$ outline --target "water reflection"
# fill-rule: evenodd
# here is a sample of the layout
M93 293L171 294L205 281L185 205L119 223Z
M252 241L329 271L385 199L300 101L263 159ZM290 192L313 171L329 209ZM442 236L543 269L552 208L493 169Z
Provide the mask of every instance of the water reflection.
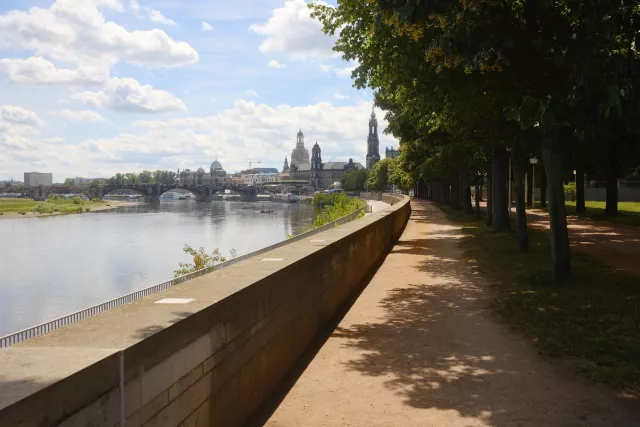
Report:
M222 202L200 203L192 201L171 201L160 203L130 206L107 211L78 215L27 219L0 219L0 336L169 279L180 262L190 261L181 250L185 244L210 250L218 247L226 255L232 247L241 255L285 239L287 234L296 234L311 223L313 214L311 206L299 204ZM261 214L260 209L273 209L273 213Z

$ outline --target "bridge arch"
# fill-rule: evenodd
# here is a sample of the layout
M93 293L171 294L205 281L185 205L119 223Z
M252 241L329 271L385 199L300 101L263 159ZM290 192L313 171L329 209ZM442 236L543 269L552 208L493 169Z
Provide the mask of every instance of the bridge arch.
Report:
M121 187L114 187L102 188L100 193L99 198L103 199L107 196L114 192L119 191L126 191L133 192L141 196L146 200L148 199L149 195L144 191L140 189L123 186Z
M192 193L197 196L202 196L203 194L203 189L201 188L196 188L185 186L169 186L167 187L163 187L159 188L158 195L158 197L162 196L165 193L170 191L181 190Z

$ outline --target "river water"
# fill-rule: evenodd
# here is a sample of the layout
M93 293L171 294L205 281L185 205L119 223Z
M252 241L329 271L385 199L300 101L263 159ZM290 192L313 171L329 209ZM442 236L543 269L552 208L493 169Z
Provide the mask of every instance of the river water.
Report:
M158 203L121 207L114 210L46 218L0 219L0 336L8 334L170 279L179 263L192 261L182 250L185 243L196 248L203 246L209 252L218 247L226 256L231 248L241 255L284 240L287 234L296 234L313 221L313 210L311 205L262 202L250 203L223 201L206 202L184 201L164 201ZM274 209L273 213L261 214L260 209Z

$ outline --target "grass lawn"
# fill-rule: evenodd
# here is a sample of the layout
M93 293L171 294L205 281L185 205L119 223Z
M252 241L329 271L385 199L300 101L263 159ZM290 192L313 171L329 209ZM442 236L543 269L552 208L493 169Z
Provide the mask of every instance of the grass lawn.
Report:
M63 199L49 200L46 202L40 202L29 199L5 198L0 200L0 214L9 213L15 213L24 214L29 212L50 213L54 212L67 213L78 213L99 206L103 206L109 202L103 201L86 201L81 199L80 204L69 199Z
M572 201L565 201L567 208L567 212L569 215L573 215L590 218L596 220L606 221L614 223L636 226L640 226L640 202L618 202L618 207L620 215L616 216L604 216L605 202L589 201L585 202L586 208L586 212L580 213L575 213L575 207L576 203ZM535 205L536 208L540 208L540 202L536 200Z
M493 309L510 324L516 327L534 340L543 354L568 359L580 376L591 381L609 385L618 390L640 395L640 280L613 270L575 251L572 252L573 278L567 283L556 283L552 277L550 248L547 234L529 230L531 254L519 254L516 249L515 234L494 234L482 223L447 206L439 205L449 218L462 225L467 236L460 242L467 256L482 275L490 279L496 295L491 304Z
M569 213L598 220L604 220L616 223L640 226L640 202L618 202L618 207L620 215L612 217L610 216L604 216L605 202L589 201L585 202L586 208L586 212L578 214L575 213L575 202L567 201L566 203Z

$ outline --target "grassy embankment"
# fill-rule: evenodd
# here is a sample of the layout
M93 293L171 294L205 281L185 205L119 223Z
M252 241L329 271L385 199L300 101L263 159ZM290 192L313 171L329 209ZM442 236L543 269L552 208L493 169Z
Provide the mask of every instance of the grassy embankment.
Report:
M465 237L460 241L471 266L487 279L495 293L491 306L505 320L535 340L543 354L567 359L580 376L591 381L608 385L620 391L640 396L640 280L618 272L576 251L572 252L573 278L565 283L555 283L552 277L549 240L546 233L529 230L531 253L523 255L516 250L515 234L494 234L484 223L442 204L441 209L455 222L462 225Z
M78 197L70 199L66 199L55 196L51 196L47 201L35 201L31 199L20 199L14 198L0 199L0 215L15 213L24 215L30 212L38 214L51 214L58 213L62 214L87 212L96 207L109 206L109 203L98 199L94 199L90 201L86 201Z
M365 201L360 199L347 197L343 192L325 195L321 193L315 194L313 198L313 206L321 211L317 214L315 219L310 228L303 231L309 231L320 227L350 214L362 208L366 205ZM359 217L364 216L363 212Z

